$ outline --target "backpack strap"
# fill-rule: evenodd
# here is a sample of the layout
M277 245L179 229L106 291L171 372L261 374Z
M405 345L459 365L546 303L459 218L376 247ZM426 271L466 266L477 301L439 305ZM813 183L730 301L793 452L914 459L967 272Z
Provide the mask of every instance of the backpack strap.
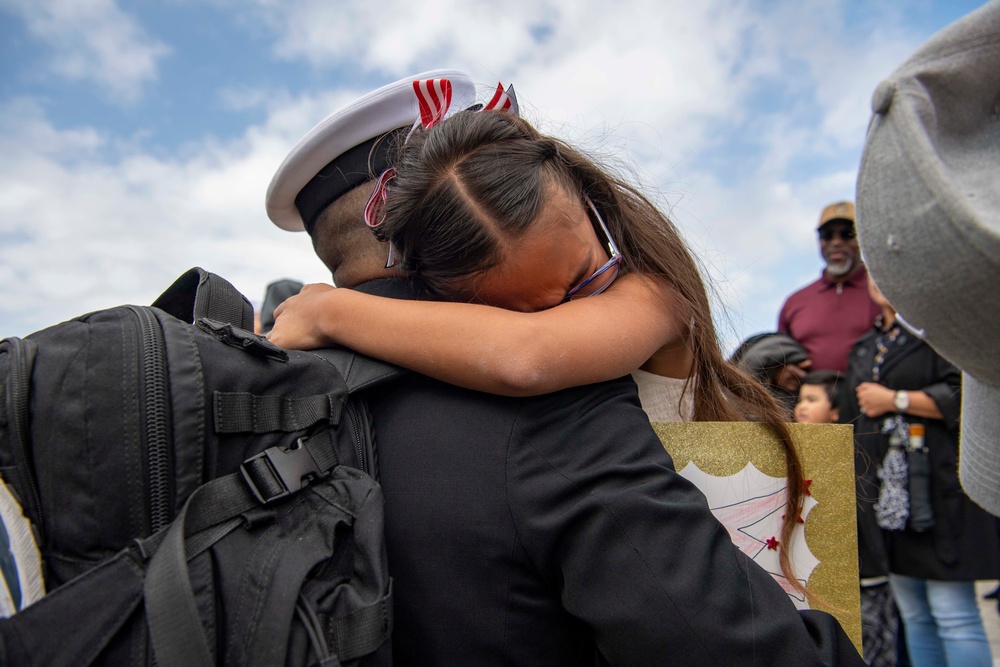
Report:
M193 323L202 318L206 317L228 323L249 331L254 330L254 310L252 304L230 283L219 275L206 271L199 267L194 267L183 274L154 301L152 305L187 323Z
M194 492L169 527L144 541L146 553L152 552L144 588L147 621L157 664L161 667L212 667L213 654L201 624L186 562L242 523L240 516L249 510L300 491L312 478L322 476L338 464L333 429L325 429L311 438L300 438L292 449L273 447L244 462L239 473L227 475L202 485ZM229 394L215 400L227 404L230 414L243 414L230 424L231 428L254 430L282 430L293 425L324 420L337 424L344 401L327 395L306 398L301 403L270 405L268 397ZM367 654L382 644L391 628L391 609L385 600L345 617L323 619L324 636L341 660ZM315 353L336 368L345 381L347 395L376 387L405 374L405 370L340 347ZM333 394L343 397L343 388Z
M323 476L338 464L331 428L313 437L300 439L297 447L285 450L275 446L245 462L240 472L220 477L199 487L186 502L175 520L165 530L138 542L143 554L152 553L143 588L148 627L157 663L160 667L212 667L214 661L200 618L191 584L187 562L244 523L243 515L251 510L299 491L314 477ZM385 640L391 626L391 607L386 599L346 617L326 619L324 633L329 644L346 656L368 654Z
M242 523L240 514L257 504L234 473L214 480L198 488L185 503L177 518L170 524L150 560L143 589L148 627L157 665L161 667L213 667L214 661L201 621L191 584L187 560L213 544ZM197 527L186 525L189 512L202 523L218 523L216 529L201 537L198 544L185 545L186 534L196 534Z
M124 549L76 578L58 587L36 602L8 618L0 619L0 665L45 665L49 667L83 667L94 665L123 628L127 627L142 603L143 573L139 554L133 549ZM57 641L53 641L53 632L60 633ZM60 632L71 627L73 632Z
M392 604L393 606L392 581L389 581L389 593L383 598L372 604L347 615L338 617L324 616L321 620L325 641L342 664L369 654L379 648L391 634L393 623Z
M306 429L322 421L336 427L339 423L346 392L344 388L338 387L329 393L307 396L293 399L280 395L258 395L247 392L223 392L217 391L213 393L214 431L219 434L284 432L289 433Z
M378 387L390 381L410 373L410 371L386 362L364 355L343 347L334 347L314 351L313 353L334 366L344 379L349 394Z

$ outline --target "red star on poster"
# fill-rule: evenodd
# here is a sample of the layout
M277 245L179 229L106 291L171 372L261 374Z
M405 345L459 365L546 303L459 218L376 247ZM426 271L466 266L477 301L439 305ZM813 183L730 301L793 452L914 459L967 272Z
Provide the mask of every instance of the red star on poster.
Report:
M769 572L799 608L808 608L807 603L801 593L795 590L781 572L779 546L784 549L775 536L780 534L787 495L787 480L766 475L749 462L739 473L725 477L710 475L701 470L694 463L690 463L679 473L694 483L707 497L711 511L726 528L735 546ZM804 530L798 527L789 543L795 570L804 585L813 570L819 563L806 544ZM799 522L804 524L804 518L817 502L810 496L806 496Z

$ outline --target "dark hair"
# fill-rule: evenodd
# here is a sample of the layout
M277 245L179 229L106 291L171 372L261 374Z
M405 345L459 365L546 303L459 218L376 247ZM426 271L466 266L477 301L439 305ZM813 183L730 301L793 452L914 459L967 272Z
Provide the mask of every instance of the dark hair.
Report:
M459 284L502 263L506 252L534 222L543 208L548 189L557 184L570 193L586 194L600 212L623 254L623 271L660 281L679 295L683 310L677 314L679 321L688 322L688 339L694 359L694 418L699 421L759 421L768 423L785 447L789 486L788 508L780 539L788 545L802 508L803 470L780 408L762 384L724 359L717 340L708 294L697 265L675 225L639 191L610 174L583 153L557 139L540 134L528 122L509 112L460 112L425 131L417 130L401 148L395 163L397 171L383 210L385 217L381 229L415 279L431 292L453 299ZM788 549L781 549L781 567L794 586L802 588L792 574Z
M819 385L824 387L832 407L838 407L840 396L840 382L842 378L841 374L837 371L831 370L816 370L808 373L803 377L801 384Z

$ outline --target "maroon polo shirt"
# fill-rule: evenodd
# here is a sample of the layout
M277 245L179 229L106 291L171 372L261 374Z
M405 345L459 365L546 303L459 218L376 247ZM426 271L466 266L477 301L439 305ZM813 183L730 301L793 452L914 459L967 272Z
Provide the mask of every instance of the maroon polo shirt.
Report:
M812 361L812 370L828 369L846 373L848 354L854 342L872 327L875 317L881 312L879 307L872 301L868 293L866 268L862 267L854 276L842 283L834 283L824 275L814 282L795 292L787 298L779 314L778 331L790 334L806 348Z

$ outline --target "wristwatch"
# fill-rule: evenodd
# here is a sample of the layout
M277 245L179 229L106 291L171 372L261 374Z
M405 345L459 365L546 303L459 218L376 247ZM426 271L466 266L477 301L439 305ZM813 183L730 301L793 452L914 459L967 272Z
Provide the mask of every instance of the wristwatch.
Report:
M909 391L901 390L895 393L893 403L897 413L905 413L908 409L910 405Z

